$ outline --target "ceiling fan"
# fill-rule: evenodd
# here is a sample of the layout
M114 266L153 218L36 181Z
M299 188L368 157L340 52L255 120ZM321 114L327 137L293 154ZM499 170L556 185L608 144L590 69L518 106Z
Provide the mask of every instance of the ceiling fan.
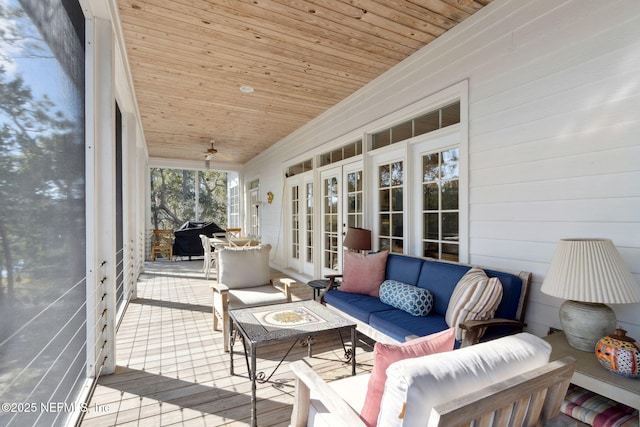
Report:
M215 148L214 147L214 140L211 140L210 143L210 148L208 148L204 154L205 154L205 161L209 161L213 159L214 155L217 154L218 150Z

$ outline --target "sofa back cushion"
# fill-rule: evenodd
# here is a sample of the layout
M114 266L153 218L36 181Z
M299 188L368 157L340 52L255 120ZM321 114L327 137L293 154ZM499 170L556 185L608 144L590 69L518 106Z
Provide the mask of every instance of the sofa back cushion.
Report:
M218 269L218 279L219 283L225 284L231 289L237 289L253 287L270 284L270 275L269 256L271 245L267 244L265 245L249 247L226 247L217 254L219 262Z
M366 254L345 251L343 259L343 279L338 291L367 295L375 297L379 297L379 288L385 277L386 266L388 255L388 251L384 251L376 253Z
M387 260L385 279L392 280L408 284L415 285L417 284L424 261L424 259L403 255L390 253Z
M436 314L445 315L449 304L449 301L458 282L471 267L467 265L436 261L437 260L425 260L421 269L419 277L417 281L417 285L428 290L433 294L434 302L432 313ZM521 278L513 274L487 269L484 270L488 277L497 277L502 285L503 291L502 299L495 313L495 317L511 319L517 319L519 303L521 297L523 284Z
M468 270L458 283L455 288L449 303L445 317L448 326L456 328L456 339L463 342L466 331L462 330L458 327L459 324L470 320L485 320L493 318L498 305L502 298L503 292L501 283L497 277L489 278L483 270L475 267ZM480 337L484 334L484 330L481 330L478 336Z
M528 333L521 333L452 351L399 361L391 364L386 372L387 378L385 384L377 426L401 427L425 426L434 406L477 391L487 386L541 366L548 362L552 346L540 338Z

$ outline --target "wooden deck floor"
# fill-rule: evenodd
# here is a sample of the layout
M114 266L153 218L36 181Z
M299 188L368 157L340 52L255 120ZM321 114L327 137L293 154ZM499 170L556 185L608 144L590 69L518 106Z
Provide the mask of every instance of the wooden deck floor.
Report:
M249 424L250 387L243 355L235 354L236 376L229 376L229 354L222 351L222 332L213 330L211 308L212 298L210 284L199 270L203 261L181 261L170 263L163 260L147 264L145 273L140 277L138 285L138 298L130 303L117 334L116 351L116 373L101 377L82 423L82 427L123 426L236 426ZM306 356L307 348L297 345L269 382L258 385L257 396L258 424L262 426L287 426L291 415L293 396L293 381L288 366L289 361L304 359L327 381L350 375L350 364L344 361L344 352L336 333L316 336L311 359ZM257 367L268 375L291 344L287 343L258 349ZM372 362L372 348L360 342L357 349L358 374L370 371ZM294 299L312 299L311 289L304 284L297 283L293 289ZM273 277L282 277L282 273L272 270Z

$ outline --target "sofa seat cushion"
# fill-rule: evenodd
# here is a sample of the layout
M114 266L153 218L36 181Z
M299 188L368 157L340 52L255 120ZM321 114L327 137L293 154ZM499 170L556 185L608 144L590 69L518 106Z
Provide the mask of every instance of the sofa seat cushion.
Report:
M273 286L258 286L260 287L235 289L233 292L228 294L228 308L231 309L269 305L287 302L287 298L285 293Z
M390 310L395 310L392 306L385 304L377 297L366 295L343 292L338 289L334 289L326 293L324 297L325 303L336 308L341 311L353 317L362 322L369 323L370 314Z
M430 416L431 410L434 406L477 391L483 388L488 384L495 383L545 365L548 361L552 347L540 338L528 333L521 333L449 352L439 353L417 358L402 360L391 365L387 370L387 378L377 425L388 427L401 426L406 427L425 426Z
M433 307L433 295L426 289L393 280L385 280L380 287L380 300L385 303L409 313L415 316L427 316Z
M414 316L402 310L396 309L392 310L372 312L369 321L369 325L384 334L400 342L404 342L407 336L413 335L420 336L425 336L430 334L448 329L449 327L446 322L444 316L436 315L432 315L421 317Z

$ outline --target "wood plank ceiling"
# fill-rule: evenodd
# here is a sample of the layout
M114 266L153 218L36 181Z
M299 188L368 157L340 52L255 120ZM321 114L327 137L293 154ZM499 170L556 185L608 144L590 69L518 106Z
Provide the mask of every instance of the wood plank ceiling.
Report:
M204 160L211 139L218 151L213 160L219 163L244 163L351 94L483 7L492 0L118 0L120 17L145 137L151 157L191 160ZM239 89L248 85L255 90L246 94Z

